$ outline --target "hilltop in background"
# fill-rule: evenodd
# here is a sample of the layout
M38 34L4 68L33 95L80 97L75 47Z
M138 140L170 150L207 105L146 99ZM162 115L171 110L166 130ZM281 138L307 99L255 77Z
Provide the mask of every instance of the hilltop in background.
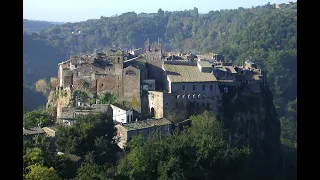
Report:
M53 27L55 25L60 25L64 23L62 22L55 22L43 21L33 20L23 19L23 31L32 32L38 32L43 29Z

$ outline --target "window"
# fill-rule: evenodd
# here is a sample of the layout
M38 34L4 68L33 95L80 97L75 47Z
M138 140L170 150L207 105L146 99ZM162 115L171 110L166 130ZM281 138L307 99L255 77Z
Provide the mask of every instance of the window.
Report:
M120 58L118 56L117 60L119 60L116 62L120 63Z
M185 85L183 85L182 88L182 90L185 90Z
M128 70L126 73L126 75L135 75L137 74L133 71L132 70Z
M101 84L101 87L103 87L103 84Z
M195 90L195 85L193 85L193 90Z
M202 85L202 90L205 90L205 85Z
M213 85L210 85L210 90L213 90Z

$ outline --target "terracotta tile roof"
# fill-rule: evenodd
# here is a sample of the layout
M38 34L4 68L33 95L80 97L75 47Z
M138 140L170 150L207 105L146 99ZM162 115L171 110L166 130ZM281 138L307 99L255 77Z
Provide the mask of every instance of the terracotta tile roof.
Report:
M184 65L168 64L164 64L164 68L167 74L167 75L171 81L172 82L207 82L218 81L212 73L204 73L200 72L197 66L191 65Z

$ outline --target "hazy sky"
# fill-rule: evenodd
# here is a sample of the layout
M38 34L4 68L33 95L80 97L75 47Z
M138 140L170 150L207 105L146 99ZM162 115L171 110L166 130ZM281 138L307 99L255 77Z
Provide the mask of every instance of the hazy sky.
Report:
M170 11L192 9L197 6L199 13L206 13L212 10L231 9L236 9L240 7L249 8L252 6L259 6L264 5L270 2L271 4L288 2L290 0L23 0L23 18L26 19L39 20L63 22L71 22L84 21L90 19L97 19L103 16L110 16L118 14L119 15L126 12L133 11L137 13L145 12L146 13L155 13L160 8L165 11Z

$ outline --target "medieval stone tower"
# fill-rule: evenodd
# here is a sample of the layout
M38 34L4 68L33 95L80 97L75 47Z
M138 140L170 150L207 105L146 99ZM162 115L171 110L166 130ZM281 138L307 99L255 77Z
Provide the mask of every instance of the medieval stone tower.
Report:
M163 88L164 77L162 68L163 64L162 53L162 44L158 43L156 43L154 42L151 46L148 39L146 43L145 44L146 57L147 65L146 64L147 71L146 69L147 76L146 74L147 79L155 79L155 85L156 90L162 90Z

